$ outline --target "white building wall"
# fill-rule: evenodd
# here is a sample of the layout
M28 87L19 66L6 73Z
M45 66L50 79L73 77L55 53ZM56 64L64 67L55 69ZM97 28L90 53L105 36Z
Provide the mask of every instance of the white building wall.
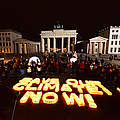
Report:
M69 39L71 38L75 38L75 43L73 44L76 44L76 40L78 32L77 34L77 30L69 30L59 29L55 29L52 31L41 31L41 35L40 33L41 36L41 40L42 44L41 43L42 51L43 52L45 52L44 38L46 38L50 40L50 39L48 38L53 38L53 46L54 50L52 51L56 52L57 48L56 47L56 38L61 38L62 42L61 43L63 44L64 42L64 38L68 38L68 53L70 50L70 44L69 46L70 42ZM46 45L48 46L48 52L50 52L49 47L51 48L50 45ZM62 49L61 47L62 53L63 51L63 45L62 46L61 44ZM50 41L49 42L46 44L50 44Z
M9 31L5 30L3 31L5 32L0 32L0 54L1 52L4 53L14 53L14 44L13 43L15 39L22 37L22 35L18 33L8 30Z
M120 54L120 26L113 26L115 27L111 26L110 29L109 42L108 54Z

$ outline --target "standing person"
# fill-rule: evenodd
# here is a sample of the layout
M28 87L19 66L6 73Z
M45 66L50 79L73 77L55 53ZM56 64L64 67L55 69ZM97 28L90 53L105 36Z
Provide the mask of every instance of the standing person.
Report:
M104 63L104 59L102 57L101 62L102 66Z
M85 67L84 61L82 61L82 63L80 65L80 69L82 73L84 73Z

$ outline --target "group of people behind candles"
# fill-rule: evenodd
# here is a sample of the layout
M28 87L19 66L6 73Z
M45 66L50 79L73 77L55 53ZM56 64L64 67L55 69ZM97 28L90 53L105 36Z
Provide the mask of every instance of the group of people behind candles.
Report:
M109 64L105 64L103 59L99 60L97 60L97 58L94 60L90 59L92 58L87 57L87 54L83 59L83 56L82 55L78 56L76 61L72 62L71 63L71 58L72 58L76 57L72 54L67 54L67 53L63 55L57 54L51 54L53 55L47 54L49 55L42 54L39 56L40 60L40 62L37 62L33 61L29 63L29 59L26 59L22 57L15 59L17 58L13 58L13 60L9 62L4 64L1 61L0 66L0 76L7 76L8 73L12 71L12 72L16 72L22 74L29 74L36 73L34 74L54 73L58 74L62 73L67 74L79 74L81 75L89 73L95 73L100 74L101 77L120 77L120 67L118 66L113 65Z

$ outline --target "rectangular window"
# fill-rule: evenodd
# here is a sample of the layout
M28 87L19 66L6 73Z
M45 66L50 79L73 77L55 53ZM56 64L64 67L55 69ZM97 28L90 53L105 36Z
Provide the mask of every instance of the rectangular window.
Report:
M1 49L1 54L2 52L2 47Z
M5 42L3 42L3 46L5 46Z
M112 39L118 39L118 35L112 35Z
M113 41L111 41L111 45L113 45Z
M1 34L4 36L4 33Z
M112 39L114 39L114 35L112 35Z
M8 52L8 47L7 49L7 54Z
M120 46L120 42L119 40L119 44Z
M116 52L116 48L114 48L114 52Z
M118 39L118 35L116 35L116 39Z
M8 46L8 42L6 42L6 46Z
M118 48L118 52L120 52L120 48Z
M5 40L4 36L2 39Z
M9 49L9 50L11 54L11 49Z
M11 46L11 43L9 41L9 46Z
M117 45L117 41L115 41L115 45Z
M0 41L0 46L2 46L2 43Z
M110 52L113 52L113 48L112 49L111 47Z

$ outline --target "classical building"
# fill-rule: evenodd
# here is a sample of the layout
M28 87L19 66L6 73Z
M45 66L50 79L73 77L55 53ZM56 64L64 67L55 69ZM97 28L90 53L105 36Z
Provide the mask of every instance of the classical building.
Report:
M107 51L108 47L107 49L108 45L108 39L100 36L90 39L90 44L87 45L87 53L92 54L100 54L98 53L103 54L107 54L108 49Z
M0 30L0 53L14 53L15 52L14 49L15 51L14 43L15 45L15 40L19 38L23 38L22 37L21 33L11 30L10 30L4 29L6 30Z
M26 54L39 53L40 51L40 42L34 42L26 39L20 38L19 38L15 40L15 53L18 54Z
M108 52L110 54L120 54L120 26L111 26L110 29L109 41L109 45Z
M11 30L6 29L4 30L0 30L0 53L5 53L3 54L8 53L10 53L23 54L39 53L40 51L40 42L35 42L28 40L22 38L22 34L18 32Z
M74 46L76 43L77 34L79 34L75 31L77 30L64 30L63 28L63 24L62 26L58 24L59 25L55 25L53 30L51 31L41 31L41 51L44 52L46 51L51 52L56 52L60 51L63 52L67 52L74 51Z

